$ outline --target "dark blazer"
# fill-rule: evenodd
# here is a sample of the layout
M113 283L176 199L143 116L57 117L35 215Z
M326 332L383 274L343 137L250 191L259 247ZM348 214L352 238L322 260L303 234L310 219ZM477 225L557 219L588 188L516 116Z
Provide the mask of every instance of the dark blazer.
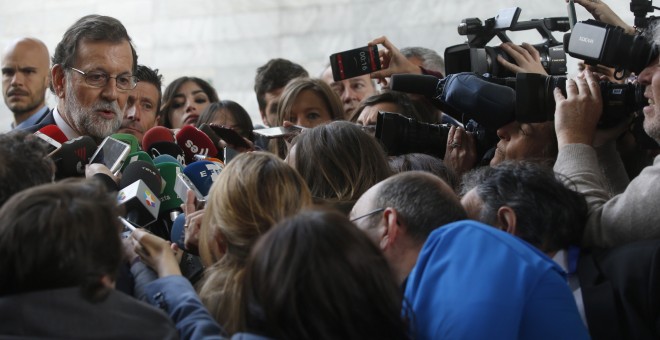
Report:
M578 273L589 331L593 339L660 339L660 240L648 240L629 244L608 250L595 251L591 254L581 257L578 267Z
M48 125L52 125L56 124L55 121L53 114L53 109L51 109L43 116L33 125L28 127L22 128L20 130L29 132L33 133Z

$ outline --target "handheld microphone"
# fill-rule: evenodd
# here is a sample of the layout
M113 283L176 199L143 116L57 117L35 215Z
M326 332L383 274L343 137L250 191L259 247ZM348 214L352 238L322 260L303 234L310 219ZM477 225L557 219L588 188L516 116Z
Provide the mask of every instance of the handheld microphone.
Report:
M180 249L186 250L185 243L185 226L184 228L186 215L182 213L178 215L176 219L173 222L170 237L171 242L176 243Z
M157 219L159 210L161 203L154 193L160 192L161 186L161 180L159 172L153 165L143 161L138 160L128 165L120 181L120 189L118 195L118 204L123 205L126 211L126 219L132 223L143 227L151 223Z
M217 178L222 169L222 167L216 163L208 161L197 161L187 166L183 171L183 172L204 197L207 197L211 187Z
M181 164L186 164L186 160L184 151L176 143L170 142L156 142L150 145L148 149L147 148L147 153L151 155L154 159L162 155L169 155L173 157Z
M52 125L47 125L41 128L38 132L42 133L48 136L56 141L60 143L64 143L68 141L68 139L66 136L57 125L51 124Z
M168 154L163 154L154 158L153 159L154 164L164 163L166 162L179 163L179 166L180 164L183 169L183 167L179 161L179 160Z
M129 153L133 153L139 151L140 147L137 139L134 135L123 133L116 133L111 135L111 137L123 142L129 145L130 146Z
M173 133L168 129L162 126L156 126L146 131L143 137L142 142L142 150L148 150L153 143L158 142L168 142L175 143L175 139Z
M221 139L213 130L208 124L202 124L199 128L199 130L206 134L215 146L218 147Z
M177 145L179 145L184 152L186 164L194 162L195 160L194 156L200 154L202 155L215 157L218 153L218 151L212 140L204 133L193 126L186 125L176 134Z
M155 165L165 183L165 185L159 197L161 201L160 214L170 213L174 211L180 211L180 207L183 202L176 193L174 189L178 172L181 173L181 165L177 163L166 162L164 163L160 163Z
M516 104L516 91L511 87L494 83L485 78L474 73L465 72L463 73L451 74L442 79L426 75L399 74L391 76L391 89L397 91L421 94L438 101L444 111L460 121L464 120L462 114L484 126L496 129L514 120Z
M139 160L139 161L143 161L152 164L150 165L154 165L154 163L150 156L145 152L143 151L138 151L129 154L124 162L124 163L122 167L121 172L124 172L126 168L127 168L129 164Z
M85 174L85 165L88 164L97 147L95 142L90 136L81 136L61 144L60 149L53 153L51 157L57 167L56 174L56 179L61 179L71 177L83 177Z

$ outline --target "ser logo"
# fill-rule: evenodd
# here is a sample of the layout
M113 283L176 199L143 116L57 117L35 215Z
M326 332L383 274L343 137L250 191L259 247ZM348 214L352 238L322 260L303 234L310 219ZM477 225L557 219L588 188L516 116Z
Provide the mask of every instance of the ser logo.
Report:
M194 144L194 142L190 140L186 140L185 145L192 153L206 156L209 152L209 149L207 148L201 148Z

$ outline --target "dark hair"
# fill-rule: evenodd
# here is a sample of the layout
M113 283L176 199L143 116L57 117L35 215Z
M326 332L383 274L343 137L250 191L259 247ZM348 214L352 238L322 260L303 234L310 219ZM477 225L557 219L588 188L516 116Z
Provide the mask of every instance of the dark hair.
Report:
M264 97L266 93L285 87L290 80L300 77L309 77L308 73L302 66L285 59L278 58L269 60L266 64L261 66L256 70L255 83L254 88L260 110L265 110L267 103Z
M208 124L212 122L219 111L223 110L232 115L236 123L237 132L242 136L254 142L254 137L253 133L254 127L251 118L245 109L239 103L229 100L222 100L215 103L210 103L200 115L196 124L198 128L203 124Z
M342 214L330 211L312 210L303 212L278 224L262 237L255 246L247 263L244 284L244 298L248 331L262 334L279 339L408 339L406 324L402 317L402 294L386 261L377 247Z
M101 283L101 277L107 275L114 278L119 267L121 256L120 226L117 217L119 213L116 196L107 192L104 186L94 180L68 179L57 183L46 184L23 191L12 197L0 210L0 273L0 295L4 295L76 286L80 286L84 296L88 298L101 297L108 292Z
M99 41L104 41L114 43L128 42L131 48L133 59L132 71L135 73L137 69L137 55L131 39L122 23L117 19L107 16L103 16L94 14L82 17L71 26L67 30L58 44L52 57L52 65L60 64L64 68L73 66L76 56L78 45L82 40ZM54 91L51 83L51 91Z
M0 164L0 206L2 206L11 196L20 191L28 188L53 181L54 171L54 165L51 159L46 155L48 154L45 143L33 135L23 131L15 130L14 131L0 135L0 158L2 161Z
M391 169L395 173L400 173L406 171L423 171L431 173L437 176L446 182L456 192L458 189L459 180L456 174L451 168L447 167L442 159L427 154L419 153L410 153L397 156L390 156L388 161Z
M162 125L168 128L172 128L172 122L170 121L169 114L176 94L180 87L186 82L191 81L198 85L208 97L210 103L218 102L219 98L215 89L205 80L195 77L189 77L185 76L176 79L167 86L163 94L161 111L159 111L159 116L161 116L162 121Z
M382 92L365 98L360 104L350 119L351 122L356 122L358 117L365 107L372 106L381 103L392 103L398 106L401 110L397 112L407 117L415 119L417 121L422 121L422 117L418 112L409 96L404 93L396 91L384 91Z
M544 252L553 252L567 247L571 245L579 245L581 240L587 219L587 203L582 195L566 187L556 176L551 168L538 163L527 161L505 161L493 167L482 167L464 176L462 194L468 193L473 187L482 203L479 220L485 223L494 225L497 220L497 212L500 207L505 206L511 207L516 213L516 231L518 236Z
M383 148L377 141L354 124L346 121L334 121L305 131L295 138L293 142L295 148L294 167L301 175L309 187L313 197L331 202L344 201L355 201L368 189L391 174Z
M157 114L160 113L162 96L162 75L158 74L159 69L152 69L144 65L138 65L135 74L140 82L147 83L154 85L157 89L158 93L158 97L156 111Z
M393 176L383 181L375 196L374 207L391 207L396 209L401 220L405 222L407 234L420 243L425 242L431 232L437 228L452 222L466 219L467 215L457 196L451 188L439 178L426 172L416 171L408 171ZM367 218L375 219L377 214Z

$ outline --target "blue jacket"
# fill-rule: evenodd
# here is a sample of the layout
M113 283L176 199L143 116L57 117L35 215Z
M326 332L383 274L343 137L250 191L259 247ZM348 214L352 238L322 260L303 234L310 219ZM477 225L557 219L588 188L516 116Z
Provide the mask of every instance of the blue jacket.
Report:
M439 228L432 232L422 248L418 260L407 281L405 297L414 314L414 335L420 339L588 339L588 333L582 322L562 269L550 259L530 245L506 233L480 223L466 220L453 223Z

